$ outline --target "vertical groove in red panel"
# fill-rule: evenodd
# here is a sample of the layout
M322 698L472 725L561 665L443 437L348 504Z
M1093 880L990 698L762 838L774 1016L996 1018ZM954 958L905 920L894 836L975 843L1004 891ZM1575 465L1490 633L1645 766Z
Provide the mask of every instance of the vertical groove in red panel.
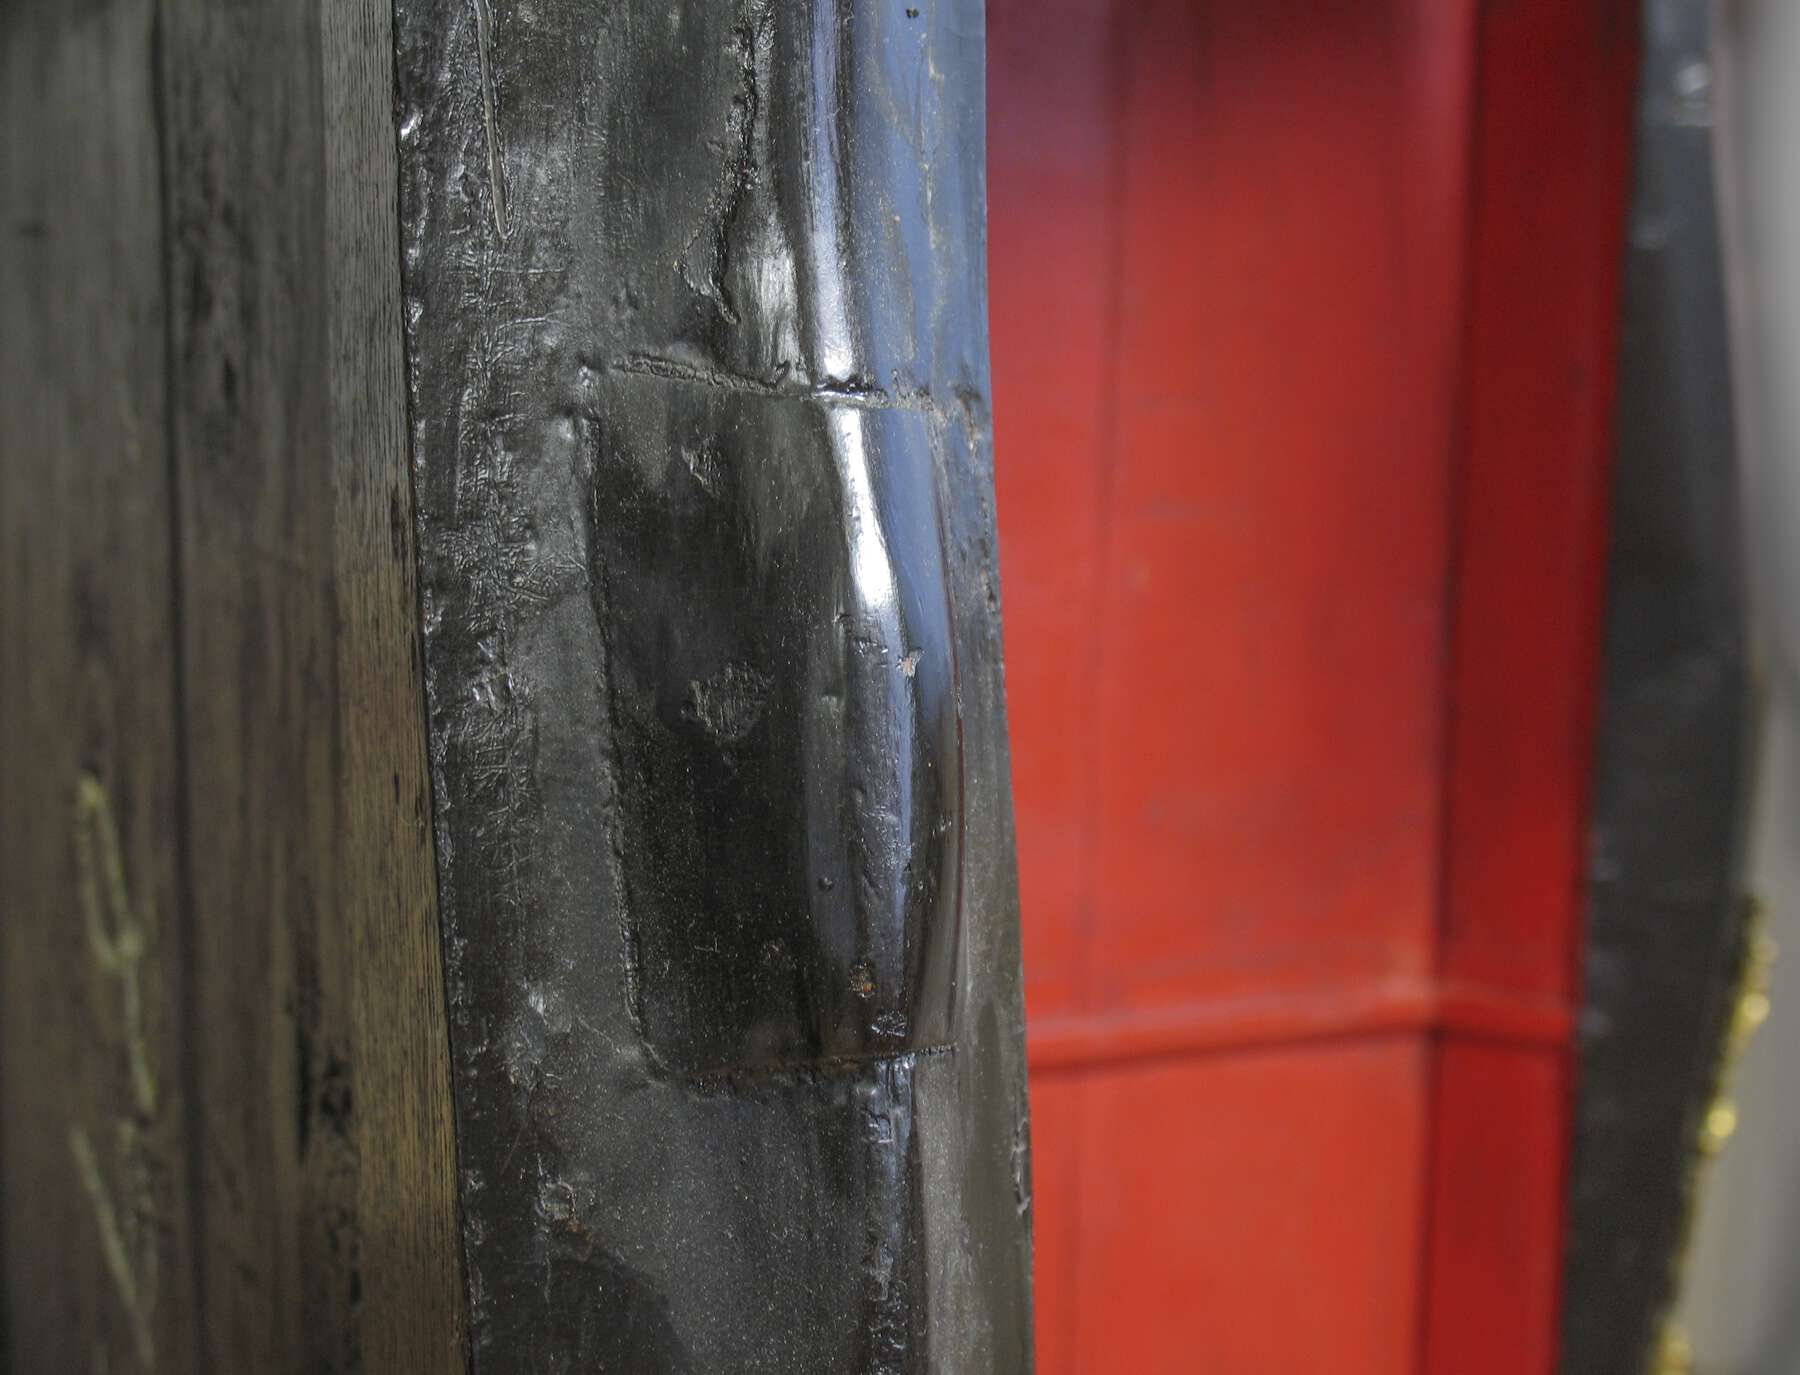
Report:
M1469 408L1456 631L1446 969L1467 980L1568 997L1573 963L1569 938L1578 902L1590 730L1597 676L1617 293L1634 49L1631 0L1518 0L1483 12L1481 78L1486 114L1479 128Z
M1433 49L1443 54L1444 68L1431 83L1438 99L1424 104L1443 110L1445 127L1455 129L1462 177L1453 199L1462 216L1448 236L1457 246L1454 340L1458 351L1448 433L1445 579L1442 626L1439 810L1437 840L1437 913L1432 935L1431 977L1441 985L1444 979L1445 928L1449 906L1452 800L1457 716L1455 691L1458 589L1462 573L1464 468L1469 422L1469 373L1473 346L1470 304L1480 160L1483 90L1480 78L1478 0L1465 0L1436 9L1447 36ZM1442 1143L1438 1104L1444 1033L1436 1027L1427 1038L1421 1058L1424 1111L1423 1168L1416 1183L1420 1195L1419 1234L1415 1263L1418 1302L1413 1353L1414 1371L1424 1375L1428 1359L1437 1192L1434 1175Z
M1573 1003L1592 718L1599 654L1617 297L1636 30L1634 0L1520 0L1483 8L1478 20L1465 431L1459 463L1445 771L1440 977L1461 987ZM1568 1047L1497 1047L1441 1030L1432 1068L1433 1111L1420 1370L1429 1375L1547 1375L1554 1360L1568 1109Z
M1113 571L1118 460L1119 371L1122 339L1126 101L1135 11L1133 4L1105 4L1104 108L1110 136L1103 178L1104 259L1099 266L1103 274L1103 334L1099 414L1094 452L1096 519L1099 534L1086 671L1089 730L1080 733L1089 755L1086 822L1078 902L1077 963L1073 997L1079 1013L1091 1012L1096 1000L1094 952L1100 913L1099 848L1102 755L1098 725L1104 706L1104 677L1110 662L1106 608ZM1073 1369L1080 1369L1085 1289L1083 1264L1088 1192L1085 1186L1087 1075L1075 1075L1075 1131L1070 1144L1073 1212L1067 1223L1073 1275L1066 1347Z

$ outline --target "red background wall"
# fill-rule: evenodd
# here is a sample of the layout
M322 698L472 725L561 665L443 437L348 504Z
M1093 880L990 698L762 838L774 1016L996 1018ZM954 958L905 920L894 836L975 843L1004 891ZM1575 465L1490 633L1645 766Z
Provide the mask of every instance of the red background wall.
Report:
M1548 1373L1552 1366L1589 727L1598 642L1610 388L1636 16L1628 0L992 0L990 7L990 240L999 503L1032 1062L1041 1371Z

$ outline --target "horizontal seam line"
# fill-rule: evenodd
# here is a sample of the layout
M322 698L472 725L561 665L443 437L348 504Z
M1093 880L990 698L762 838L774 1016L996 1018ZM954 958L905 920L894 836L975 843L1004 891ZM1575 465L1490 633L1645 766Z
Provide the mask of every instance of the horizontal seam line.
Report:
M1454 984L1434 987L1423 983L1319 994L1314 1001L1299 993L1268 999L1241 999L1151 1012L1061 1015L1028 1022L1028 1058L1034 1071L1055 1072L1111 1063L1181 1058L1303 1043L1430 1032L1541 1049L1563 1049L1573 1043L1574 1009L1553 999L1505 990Z
M881 391L842 390L829 387L785 385L735 373L701 369L669 359L639 355L610 360L604 370L628 376L695 385L748 396L775 400L808 401L849 408L904 411L936 415L938 408L928 397L904 397Z
M763 1065L742 1065L690 1071L684 1077L692 1083L731 1079L776 1077L784 1075L807 1074L827 1077L846 1074L870 1066L954 1054L956 1043L939 1043L920 1047L850 1056L836 1056L822 1059L781 1061Z

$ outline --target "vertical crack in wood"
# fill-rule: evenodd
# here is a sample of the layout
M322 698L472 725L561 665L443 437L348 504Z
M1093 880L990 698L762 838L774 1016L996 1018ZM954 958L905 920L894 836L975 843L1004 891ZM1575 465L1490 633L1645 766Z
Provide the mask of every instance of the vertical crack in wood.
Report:
M203 1239L209 1235L206 1200L207 1134L200 1080L199 973L193 849L192 765L186 722L190 672L187 642L182 465L180 459L178 360L182 355L177 320L177 223L174 209L175 183L169 29L169 0L151 0L148 43L150 104L155 151L160 272L158 284L163 350L161 377L163 463L168 515L167 573L172 717L170 727L174 793L173 805L175 934L180 957L174 983L176 1029L174 1043L184 1152L182 1170L188 1240L185 1283L191 1303L192 1356L203 1364L211 1305L206 1283Z
M503 242L508 236L508 206L497 127L495 90L492 69L492 20L489 0L473 0L477 26L477 44L493 213L498 236Z

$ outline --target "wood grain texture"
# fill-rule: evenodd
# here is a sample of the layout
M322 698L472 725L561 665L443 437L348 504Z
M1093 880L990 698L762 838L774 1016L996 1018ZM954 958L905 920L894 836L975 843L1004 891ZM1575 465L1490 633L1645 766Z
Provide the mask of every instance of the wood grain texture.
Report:
M194 950L195 1095L201 1111L202 1366L340 1371L355 1360L349 1324L354 1244L356 1177L347 1121L323 1102L353 1092L343 946L329 917L337 854L331 783L335 732L331 488L320 457L327 452L327 380L321 367L324 317L318 282L301 268L321 262L323 198L316 33L303 6L224 6L198 2L169 4L164 15L175 461L184 673L181 715L188 756Z
M378 0L294 4L172 0L5 12L7 252L0 282L6 630L27 652L3 678L10 761L0 784L11 897L5 923L4 1138L7 1352L16 1370L448 1371L465 1367L444 1013L429 823L401 359L390 11Z
M333 468L336 484L337 661L345 806L339 856L339 910L348 930L357 1103L352 1130L361 1163L359 1190L362 1359L369 1371L465 1370L466 1322L456 1219L456 1170L426 752L411 488L407 469L405 381L400 307L396 148L392 100L392 10L386 0L325 0L320 10L325 85L326 261L354 269L329 274L328 326Z
M0 626L8 649L0 683L5 762L0 767L0 860L7 876L0 934L0 1207L5 1243L5 1344L0 1363L20 1372L144 1369L189 1363L187 1133L178 1056L184 939L177 864L179 769L175 742L168 473L164 426L161 224L148 2L78 7L32 2L0 10L0 503Z
M426 809L401 405L391 126L382 119L392 74L385 20L372 6L178 2L165 13L176 457L196 961L196 1096L204 1106L202 1366L328 1372L364 1366L364 1301L380 1346L405 1348L422 1369L456 1364L458 1340L445 1053ZM422 1344L407 1329L421 1320L437 1330Z

